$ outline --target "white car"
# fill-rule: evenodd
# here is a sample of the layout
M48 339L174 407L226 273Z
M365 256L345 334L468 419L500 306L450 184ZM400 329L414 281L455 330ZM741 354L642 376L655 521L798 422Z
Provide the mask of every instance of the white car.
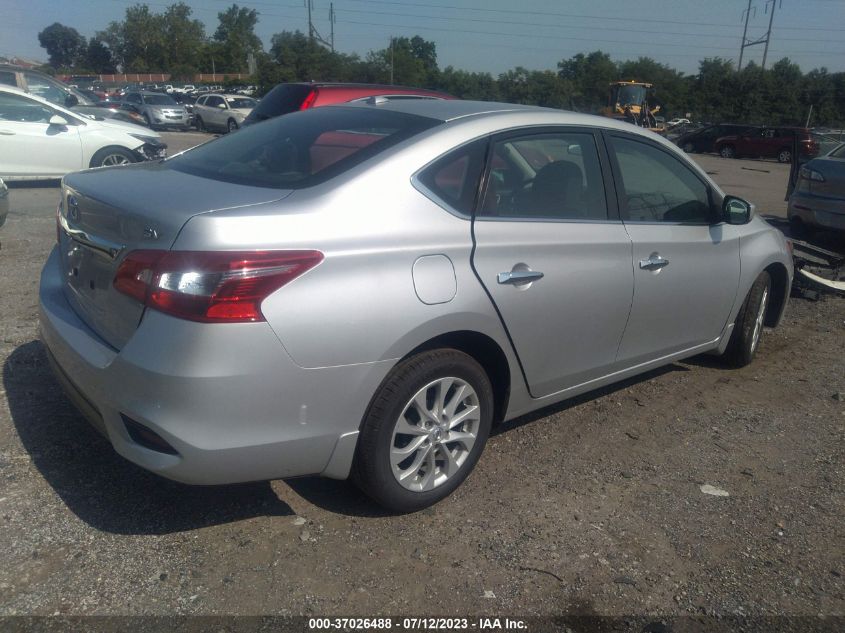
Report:
M690 124L690 120L686 118L674 118L667 122L667 126L674 126L682 124Z
M199 97L194 105L194 122L198 130L212 130L217 129L232 132L238 129L249 114L257 104L255 100L249 97L237 95L217 94L210 94Z
M92 167L119 165L162 158L166 156L166 147L157 133L137 125L109 120L100 120L67 109L15 88L0 85L0 177L8 181L17 180L59 178L70 172Z

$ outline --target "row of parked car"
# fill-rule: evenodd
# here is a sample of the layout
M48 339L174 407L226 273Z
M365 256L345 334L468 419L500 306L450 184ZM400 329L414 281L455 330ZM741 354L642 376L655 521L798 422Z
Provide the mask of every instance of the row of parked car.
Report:
M736 124L719 124L704 127L686 132L675 140L676 144L688 153L701 152L716 153L725 158L776 158L779 162L788 163L792 161L792 153L797 139L800 155L810 157L818 155L820 146L812 131L806 128L794 127L785 127L755 126Z

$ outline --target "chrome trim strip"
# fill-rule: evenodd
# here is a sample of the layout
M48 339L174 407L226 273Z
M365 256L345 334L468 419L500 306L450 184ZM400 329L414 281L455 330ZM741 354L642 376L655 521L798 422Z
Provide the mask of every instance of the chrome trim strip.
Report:
M100 237L94 236L80 229L73 228L69 225L65 216L59 213L58 219L61 229L67 234L69 238L99 253L106 255L112 260L116 259L123 250L125 246Z

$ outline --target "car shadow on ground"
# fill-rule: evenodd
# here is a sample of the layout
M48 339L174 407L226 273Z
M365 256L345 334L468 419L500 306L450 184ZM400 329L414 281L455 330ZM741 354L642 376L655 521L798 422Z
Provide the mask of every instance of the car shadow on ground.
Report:
M97 433L65 397L53 376L40 341L33 341L16 348L3 365L3 381L14 426L34 465L70 510L86 523L101 531L119 534L166 534L237 521L258 516L285 516L295 514L273 491L269 482L207 487L184 485L161 478L138 467L118 455L106 439Z
M388 516L392 513L380 507L361 492L350 481L338 481L315 477L306 477L289 480L285 482L294 492L310 503L332 513L358 517L375 517ZM618 392L638 383L650 380L671 372L686 372L690 369L676 363L665 366L611 385L586 393L497 425L492 430L491 437L512 431L517 428L542 420L547 417L563 412L587 402Z

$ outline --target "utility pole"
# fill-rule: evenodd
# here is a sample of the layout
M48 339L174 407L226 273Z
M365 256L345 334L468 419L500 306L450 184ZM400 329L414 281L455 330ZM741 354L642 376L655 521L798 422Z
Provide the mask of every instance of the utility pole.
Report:
M305 0L307 5L308 17L308 26L309 40L313 40L314 33L314 29L312 19L312 8L313 0Z
M394 39L391 35L390 42L390 84L392 85L394 82Z
M336 19L334 10L333 5L333 1L330 5L329 19L330 21L330 43L331 51L334 52L334 27Z
M748 0L748 6L745 12L745 19L744 30L742 38L742 42L740 52L738 67L739 72L742 68L742 63L743 55L747 40L747 36L748 24L750 16L751 10L752 0Z
M774 14L775 12L776 0L772 0L771 12L770 17L769 25L765 40L765 45L763 58L762 63L762 69L765 70L768 50L771 34Z

